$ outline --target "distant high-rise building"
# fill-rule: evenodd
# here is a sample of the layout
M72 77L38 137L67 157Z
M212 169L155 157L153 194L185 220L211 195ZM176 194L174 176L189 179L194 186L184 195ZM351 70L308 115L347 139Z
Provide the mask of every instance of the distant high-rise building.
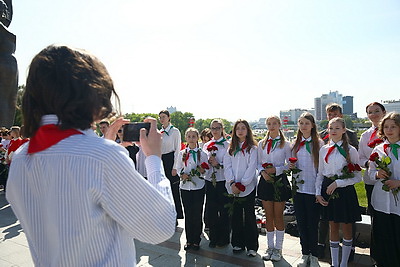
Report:
M320 97L318 97L314 99L316 120L322 120L326 119L326 106L332 103L336 103L343 107L343 96L337 91L332 92L332 91L328 93L330 94L324 94ZM352 103L352 98L351 100L351 105ZM352 113L353 112L349 113L352 114Z
M342 100L343 106L343 114L350 115L354 114L353 113L353 96L344 96Z
M302 113L307 112L310 110L297 108L295 109L288 110L282 111L280 111L280 117L283 123L286 119L287 122L292 122L295 124L297 123L298 119Z
M400 113L400 100L387 100L382 102L386 110L386 112L393 112Z

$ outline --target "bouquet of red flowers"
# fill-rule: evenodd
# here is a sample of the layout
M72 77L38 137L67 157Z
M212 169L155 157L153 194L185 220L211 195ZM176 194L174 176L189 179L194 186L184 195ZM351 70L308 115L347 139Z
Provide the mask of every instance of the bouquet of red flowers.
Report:
M276 180L276 175L274 174L267 174L273 179L269 180L266 180L267 183L271 183L274 189L274 200L279 202L281 201L281 197L279 188L283 187L284 185L282 181L282 177ZM274 167L272 163L265 163L261 166L265 169L272 168Z
M343 167L342 171L342 175L336 175L329 177L327 177L333 181L334 181L338 179L348 179L356 177L354 172L358 172L362 170L360 166L357 164L349 163ZM334 192L329 198L328 201L328 203L330 199L334 199L339 198L339 196L338 192Z
M375 139L371 141L369 141L367 145L369 146L367 147L373 148L378 145L384 142L382 139L378 138L376 139Z
M230 198L233 198L233 201L230 203L225 204L224 207L228 209L228 213L231 217L233 214L233 212L235 205L239 204L245 201L245 199L243 198L239 198L239 195L237 194L228 194L226 195ZM239 182L236 182L235 185L239 190L240 192L244 192L246 188L244 185Z
M385 171L387 173L388 177L389 178L382 179L381 181L383 184L381 189L387 192L391 191L394 197L395 203L396 207L399 199L398 195L400 188L397 188L390 190L389 187L384 183L389 180L389 179L392 174L388 166L391 162L391 158L388 156L383 155L381 160L379 157L379 153L375 152L370 155L370 156L369 160L375 162L377 166L377 169L381 169Z
M291 175L292 179L291 181L292 189L292 196L294 196L298 189L299 189L298 184L304 184L305 181L303 180L298 180L299 174L302 170L296 167L294 168L284 172L288 175ZM290 159L289 157L289 162L294 164L295 163L299 160L295 157L291 157Z
M206 150L210 152L212 157L216 157L216 152L214 152L218 150L218 148L213 141L207 146ZM213 171L211 175L212 183L215 188L216 186L216 170L223 168L223 165L219 164L217 166L213 167Z
M183 183L184 184L187 182L192 182L195 186L196 184L192 179L192 177L197 177L200 179L205 179L201 176L203 171L207 169L211 169L210 168L208 164L209 163L203 162L199 167L199 165L194 169L193 169L187 174L188 176L188 178L184 180L183 179L181 180ZM184 173L183 169L182 172L180 173L181 177Z

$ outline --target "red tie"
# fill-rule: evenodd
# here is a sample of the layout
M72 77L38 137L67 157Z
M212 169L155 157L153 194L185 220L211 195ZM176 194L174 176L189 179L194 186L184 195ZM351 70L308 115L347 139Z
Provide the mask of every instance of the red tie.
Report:
M35 134L30 140L28 150L28 154L30 154L42 151L56 144L62 140L72 135L79 134L84 134L76 129L71 129L61 130L57 125L53 124L47 124L49 125L44 125L39 128Z

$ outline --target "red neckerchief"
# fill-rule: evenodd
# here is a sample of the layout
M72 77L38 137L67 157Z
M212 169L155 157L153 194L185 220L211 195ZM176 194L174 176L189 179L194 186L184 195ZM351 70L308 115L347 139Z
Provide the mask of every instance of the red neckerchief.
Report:
M42 151L56 144L62 140L72 135L83 134L83 133L75 129L71 129L61 130L57 125L53 124L48 124L40 127L35 134L30 140L28 150L28 154L30 154Z
M377 135L378 128L376 127L370 137L369 141L371 141L375 139L376 139Z

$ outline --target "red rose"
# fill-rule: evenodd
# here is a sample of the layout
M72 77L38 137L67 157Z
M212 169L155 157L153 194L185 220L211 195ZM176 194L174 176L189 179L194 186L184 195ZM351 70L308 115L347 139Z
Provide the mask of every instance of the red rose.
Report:
M350 163L348 165L348 169L350 173L354 172L355 171L355 167L354 164Z
M375 160L379 159L379 154L376 152L375 152L371 154L369 158L370 161L377 161Z
M204 162L202 163L201 164L201 168L206 169L210 169L209 165L207 164L209 163Z
M354 165L356 171L361 171L362 170L360 166L357 164Z
M265 169L268 168L272 168L273 166L273 164L271 163L264 163L263 165L262 163L262 167Z
M290 157L292 158L289 158L289 161L292 163L296 163L298 159L294 157Z
M209 152L216 151L219 149L215 146L208 146L207 149Z
M245 190L245 186L240 183L241 182L236 182L235 185L239 190L239 191L244 192Z

